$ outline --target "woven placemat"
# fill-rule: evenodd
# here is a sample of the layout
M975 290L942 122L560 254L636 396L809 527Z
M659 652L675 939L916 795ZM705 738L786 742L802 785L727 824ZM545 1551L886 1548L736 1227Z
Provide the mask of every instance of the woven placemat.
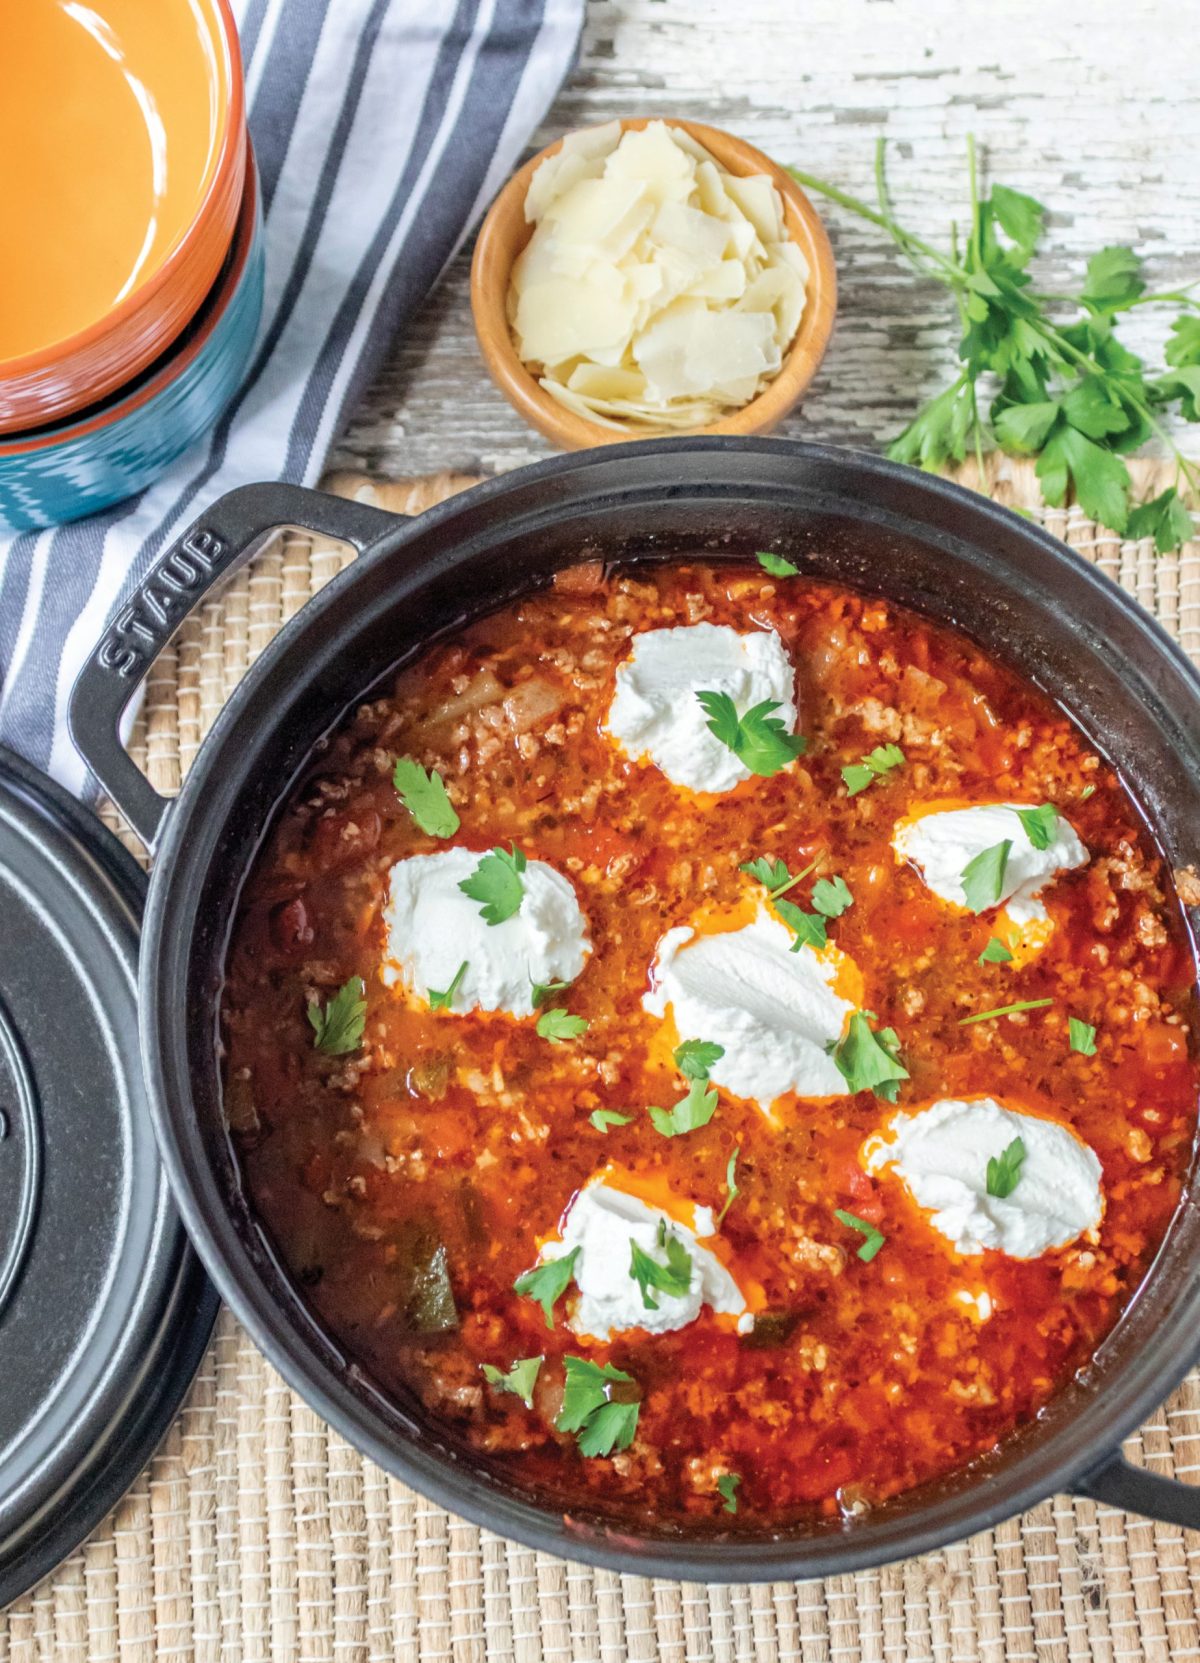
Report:
M570 1567L458 1521L390 1479L332 1432L292 1394L225 1311L182 1413L147 1472L91 1540L33 1593L0 1616L0 1663L141 1663L171 1659L200 1663L385 1663L793 1663L1165 1663L1200 1658L1200 1539L1086 1502L1057 1498L994 1531L918 1561L818 1583L707 1589ZM230 690L282 624L350 558L349 551L292 538L268 552L187 623L152 675L132 748L159 789L173 793ZM1097 529L1076 510L1045 511L1030 466L998 458L981 483L969 469L964 480L1029 511L1136 595L1200 663L1200 545L1166 557ZM1130 1459L1186 1479L1200 1472L1200 1377L1197 1373L1125 1448ZM473 481L449 475L397 485L340 475L333 489L414 513ZM1145 463L1138 488L1157 490L1170 480Z

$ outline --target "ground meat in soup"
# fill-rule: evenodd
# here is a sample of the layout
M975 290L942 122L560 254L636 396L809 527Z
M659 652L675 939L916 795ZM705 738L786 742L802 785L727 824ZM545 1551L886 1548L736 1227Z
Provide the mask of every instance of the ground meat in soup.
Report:
M1196 1128L1195 989L1191 951L1170 874L1120 780L1057 707L962 636L873 596L744 564L679 563L603 571L590 564L433 649L353 714L316 756L279 815L241 896L222 1004L228 1118L254 1208L321 1321L384 1389L414 1395L510 1478L569 1507L703 1529L756 1530L813 1515L848 1517L983 1455L1032 1418L1090 1357L1138 1285L1180 1198ZM896 1034L906 1071L895 1105L867 1089L817 1101L785 1095L770 1112L725 1090L706 1125L665 1138L647 1111L686 1093L661 1021L641 1003L661 936L702 913L740 917L761 893L739 867L761 855L842 877L854 900L827 931L862 974L861 1007ZM558 1044L538 1034L536 1015L442 1009L383 981L389 870L412 854L513 847L570 880L592 947L580 976L548 1001L588 1024ZM1034 1258L957 1253L895 1177L867 1174L860 1151L896 1111L986 1094L1066 1125L1100 1158L1104 1209L1098 1229ZM703 622L778 633L794 666L803 754L787 767L712 797L674 786L654 764L630 760L604 729L617 671L638 632ZM754 1326L709 1308L673 1332L625 1328L601 1344L572 1332L569 1288L547 1326L539 1303L514 1291L582 1185L608 1169L622 1182L722 1210L734 1151L737 1193L710 1244L747 1295ZM1053 803L1086 845L1087 864L1060 874L1042 897L1053 928L1041 950L1017 962L980 962L996 920L946 905L891 848L892 827L922 803ZM638 1404L633 1439L608 1455L583 1454L577 1432L558 1430L567 1355L629 1374L608 1396ZM422 832L392 784L399 757L439 771L461 826L449 839ZM367 1005L361 1044L339 1053L317 1049L310 1017L359 976ZM905 759L850 796L841 772L884 744ZM484 1376L541 1357L529 1404ZM884 1237L869 1260L839 1210ZM1068 1044L1070 1016L1096 1029L1093 1053ZM1019 1001L1037 1007L963 1026L964 1017ZM596 1110L629 1118L599 1129Z

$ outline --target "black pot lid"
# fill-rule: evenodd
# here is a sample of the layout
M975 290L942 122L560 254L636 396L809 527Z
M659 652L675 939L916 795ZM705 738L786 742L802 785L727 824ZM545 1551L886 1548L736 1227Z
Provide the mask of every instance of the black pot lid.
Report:
M43 776L0 747L0 1607L26 1591L81 1542L136 1479L173 1417L195 1373L212 1327L218 1303L181 1228L157 1154L138 1056L136 960L146 879L114 836Z

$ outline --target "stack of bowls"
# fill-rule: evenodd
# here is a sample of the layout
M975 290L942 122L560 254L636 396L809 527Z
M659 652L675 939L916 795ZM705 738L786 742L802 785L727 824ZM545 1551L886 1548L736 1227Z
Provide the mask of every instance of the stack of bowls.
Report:
M216 420L246 373L261 310L263 279L256 173L248 139L237 33L227 0L23 0L6 19L0 65L0 209L13 253L0 264L0 530L26 530L92 513L142 489Z

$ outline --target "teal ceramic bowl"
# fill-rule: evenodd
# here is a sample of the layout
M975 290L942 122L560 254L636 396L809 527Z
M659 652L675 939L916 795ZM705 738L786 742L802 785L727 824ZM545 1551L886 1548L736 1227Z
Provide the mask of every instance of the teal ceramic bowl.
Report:
M132 384L101 403L58 424L0 438L0 533L37 529L92 514L139 493L214 424L241 384L253 349L262 307L264 262L256 169L251 162L234 239L222 271L196 317L167 353Z

